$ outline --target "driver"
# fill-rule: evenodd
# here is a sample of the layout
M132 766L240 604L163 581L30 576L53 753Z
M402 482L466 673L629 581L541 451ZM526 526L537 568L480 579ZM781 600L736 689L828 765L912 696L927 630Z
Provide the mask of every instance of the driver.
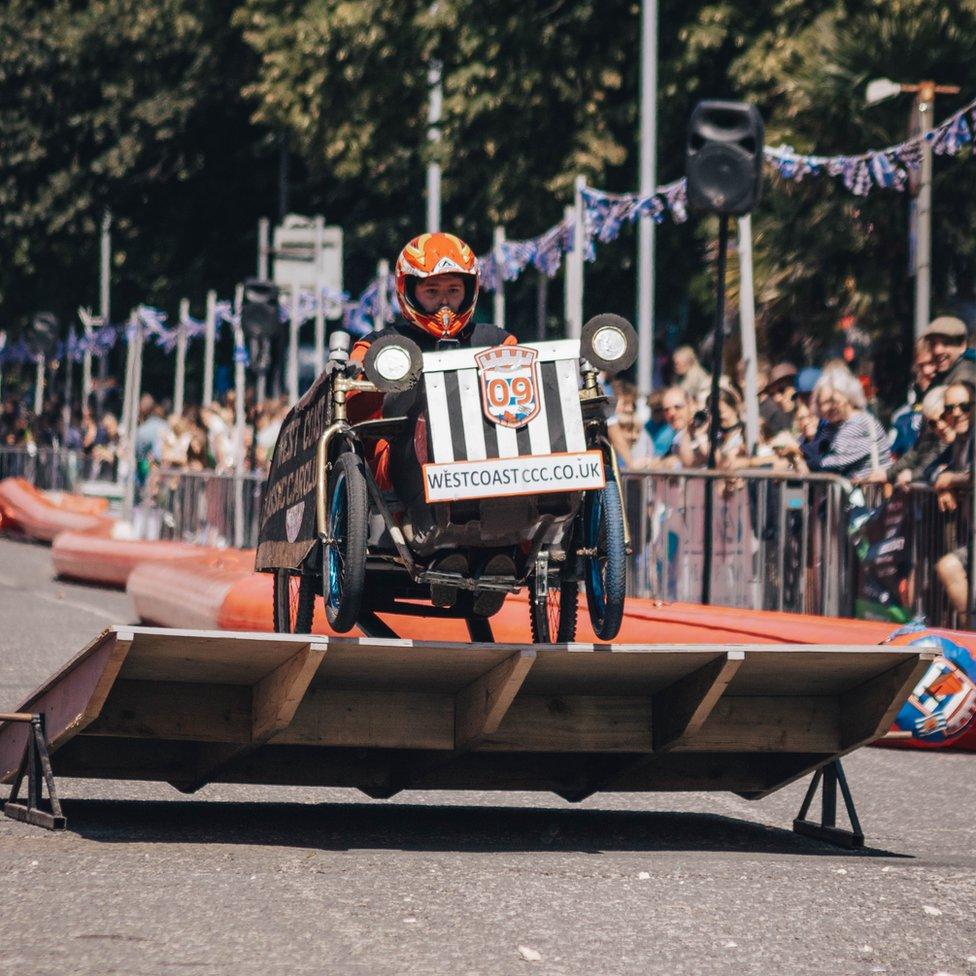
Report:
M517 343L515 335L493 325L472 322L480 286L480 275L477 260L471 248L455 235L438 232L419 235L408 242L399 255L395 268L395 289L401 316L385 330L367 335L356 342L349 357L353 361L362 361L374 339L391 331L409 337L425 352L445 347L494 346ZM354 423L381 417L383 413L382 394L351 394L348 401L350 421ZM379 439L369 464L381 490L391 490L389 441Z
M441 232L417 235L402 249L395 266L395 290L401 316L388 329L363 337L354 346L349 359L362 362L373 340L390 331L411 338L425 353L439 348L495 346L517 344L516 337L498 326L472 322L480 286L479 264L471 248L457 236ZM402 472L426 460L426 421L422 414L413 413L413 390L405 402L403 394L351 394L347 403L351 423L383 416L408 415L415 418L410 437L401 445L379 438L368 461L380 490L392 490L391 470ZM498 611L504 599L504 593L480 592L473 604L474 614L489 616ZM516 569L510 556L496 553L480 569L479 575L512 575ZM469 570L467 557L462 553L453 552L436 561L435 570L466 575ZM432 602L441 607L453 607L458 595L452 586L433 585Z

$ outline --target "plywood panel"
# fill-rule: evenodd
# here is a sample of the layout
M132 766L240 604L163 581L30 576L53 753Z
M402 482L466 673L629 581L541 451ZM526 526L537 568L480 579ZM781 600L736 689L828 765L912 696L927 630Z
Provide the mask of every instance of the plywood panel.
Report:
M835 697L735 697L730 694L720 699L698 732L675 745L675 751L718 752L756 752L828 753L840 750L840 704Z
M534 696L524 692L516 698L496 733L487 738L477 749L490 751L589 752L644 752L652 749L651 700L642 696Z

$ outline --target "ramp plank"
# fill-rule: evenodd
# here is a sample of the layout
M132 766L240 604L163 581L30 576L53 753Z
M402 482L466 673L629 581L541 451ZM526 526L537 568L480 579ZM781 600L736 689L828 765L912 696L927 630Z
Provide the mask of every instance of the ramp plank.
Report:
M190 791L207 781L353 786L379 796L403 787L553 790L576 799L596 789L645 790L718 789L763 796L880 734L936 653L923 647L836 647L788 645L500 645L132 628L106 630L17 710L44 712L59 774L124 779L164 779ZM24 727L0 723L0 777L12 777L22 755Z

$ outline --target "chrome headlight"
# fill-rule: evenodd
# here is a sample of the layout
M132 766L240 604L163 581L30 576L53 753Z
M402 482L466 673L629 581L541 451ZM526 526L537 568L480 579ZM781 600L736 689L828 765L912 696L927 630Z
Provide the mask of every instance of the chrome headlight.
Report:
M605 313L591 318L583 328L581 336L581 356L597 368L613 373L619 373L629 368L636 359L638 344L637 334L629 322L620 316L610 313Z

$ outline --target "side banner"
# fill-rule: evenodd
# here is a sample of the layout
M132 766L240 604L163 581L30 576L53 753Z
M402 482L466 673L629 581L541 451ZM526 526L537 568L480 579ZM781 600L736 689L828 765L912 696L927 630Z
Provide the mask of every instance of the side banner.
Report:
M298 568L311 550L316 538L316 459L318 442L326 426L329 386L324 372L286 416L279 435L262 499L261 520L255 566L258 571L277 568Z

